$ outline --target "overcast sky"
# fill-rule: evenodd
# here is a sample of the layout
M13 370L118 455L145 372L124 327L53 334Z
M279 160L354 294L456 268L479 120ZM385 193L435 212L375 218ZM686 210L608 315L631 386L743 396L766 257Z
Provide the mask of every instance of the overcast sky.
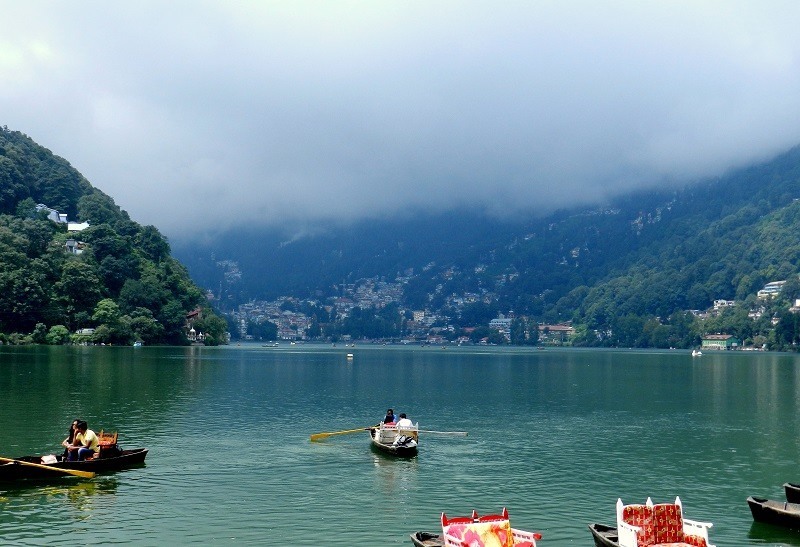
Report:
M598 201L630 188L680 183L765 159L800 143L800 1L782 1L468 1L404 0L322 1L77 1L0 0L0 124L24 133L68 161L142 224L154 224L171 238L242 222L289 223L385 216L411 207L451 208L477 204L499 215L521 210L539 212L566 205Z

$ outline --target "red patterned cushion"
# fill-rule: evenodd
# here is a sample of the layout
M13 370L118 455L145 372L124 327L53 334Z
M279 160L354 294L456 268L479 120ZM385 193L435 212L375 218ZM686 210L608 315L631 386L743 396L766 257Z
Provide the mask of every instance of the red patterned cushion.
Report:
M628 505L623 508L622 515L623 521L634 526L641 527L637 534L637 545L640 547L646 547L652 545L655 541L653 513L653 508L645 505Z
M685 543L694 547L707 547L707 543L704 537L693 535L688 535L688 534L684 536L684 541Z
M660 544L679 543L684 541L683 524L681 512L681 508L675 504L658 504L653 507L653 517L655 532L655 543Z

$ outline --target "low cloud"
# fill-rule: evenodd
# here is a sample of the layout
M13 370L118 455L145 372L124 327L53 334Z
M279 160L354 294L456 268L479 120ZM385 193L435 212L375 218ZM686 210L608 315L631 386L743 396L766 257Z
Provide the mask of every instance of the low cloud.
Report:
M800 16L797 2L491 2L251 1L80 3L0 0L6 29L0 41L0 102L7 127L23 132L66 159L138 221L155 225L174 238L238 225L329 222L390 215L411 208L431 210L478 206L496 214L543 212L562 206L600 201L630 189L681 183L766 159L800 142L800 37L794 28Z

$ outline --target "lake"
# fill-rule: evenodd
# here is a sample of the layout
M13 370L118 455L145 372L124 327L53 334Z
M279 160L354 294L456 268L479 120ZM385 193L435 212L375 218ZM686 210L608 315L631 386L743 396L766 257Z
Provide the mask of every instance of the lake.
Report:
M122 448L149 447L146 466L88 480L68 480L22 488L0 486L0 538L3 544L124 543L151 545L170 543L351 546L411 545L408 534L416 530L438 530L439 514L494 513L507 506L513 527L542 532L541 545L592 545L588 522L614 523L617 497L627 503L668 502L680 495L686 518L714 522L710 540L718 546L800 545L800 535L753 522L745 500L750 494L783 500L782 483L799 482L798 457L800 450L800 355L720 351L693 358L685 351L616 351L464 347L285 345L270 349L254 344L216 348L0 347L0 443L2 456L58 453L72 418L84 418L92 429L119 430ZM325 442L309 442L312 433L354 429L378 423L388 406L405 413L424 430L469 432L467 436L420 433L420 455L406 461L372 452L366 432L329 437Z

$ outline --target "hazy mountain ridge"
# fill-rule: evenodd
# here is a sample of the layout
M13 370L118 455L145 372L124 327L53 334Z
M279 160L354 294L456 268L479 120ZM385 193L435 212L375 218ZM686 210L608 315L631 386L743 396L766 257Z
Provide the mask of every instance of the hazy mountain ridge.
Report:
M236 300L272 298L280 294L304 297L336 295L335 284L376 276L390 280L413 271L406 284L406 306L425 308L443 306L446 295L469 292L490 293L500 310L529 315L544 321L575 320L597 329L608 328L618 316L630 315L666 317L679 310L708 308L715 299L747 298L765 282L797 273L795 199L800 197L800 148L794 148L773 160L675 190L631 193L595 209L566 210L521 222L501 222L472 211L358 223L281 245L286 236L277 230L232 232L204 250L175 243L176 255L184 260L199 283L215 290L224 287L214 262L224 257L239 262L242 283L232 284ZM780 246L763 240L767 232Z

